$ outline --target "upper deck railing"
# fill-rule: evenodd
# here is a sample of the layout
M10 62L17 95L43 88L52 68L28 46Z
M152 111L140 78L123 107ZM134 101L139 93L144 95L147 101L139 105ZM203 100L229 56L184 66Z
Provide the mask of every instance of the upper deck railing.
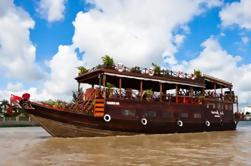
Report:
M197 78L202 77L202 75L201 74L197 74L193 73L189 74L181 71L175 71L167 69L162 69L158 71L151 67L150 68L134 67L130 68L125 66L121 64L118 64L111 67L107 67L103 65L99 65L88 70L87 73L95 71L99 69L108 69L120 72L124 72L140 74L154 76L167 77L171 78L169 77L184 79L194 80ZM80 73L80 75L83 74L85 73Z
M180 94L161 93L163 94L158 93L154 93L150 96L145 93L145 90L141 96L139 92L138 92L131 89L121 90L120 90L116 88L109 89L110 91L108 96L107 90L106 88L102 88L97 90L101 93L99 93L101 97L106 98L106 100L126 100L140 102L165 102L183 104L202 104L205 102L222 102L233 103L237 102L236 96L230 94L226 94L224 95L216 93L212 95L208 94L210 93L205 93L204 95L200 94L189 96L190 95Z

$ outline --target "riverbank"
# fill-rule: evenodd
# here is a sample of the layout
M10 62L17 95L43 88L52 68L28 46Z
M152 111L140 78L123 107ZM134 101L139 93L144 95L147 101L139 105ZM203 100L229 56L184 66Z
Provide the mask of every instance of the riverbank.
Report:
M32 121L30 117L29 116L27 117L18 116L16 117L1 117L0 120L0 127L26 127L39 126L36 122Z

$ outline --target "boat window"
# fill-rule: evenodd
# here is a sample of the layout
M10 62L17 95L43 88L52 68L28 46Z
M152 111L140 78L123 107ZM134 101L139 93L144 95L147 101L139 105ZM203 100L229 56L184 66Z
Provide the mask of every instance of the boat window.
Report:
M201 114L199 113L194 113L194 118L196 119L200 119L201 118Z
M144 112L146 113L144 114L146 118L153 118L157 116L157 115L156 111L146 111L148 112Z
M181 118L188 118L188 113L181 113Z
M135 116L136 115L136 111L134 110L123 110L122 113L122 115L127 116Z
M172 118L173 114L172 112L166 112L166 111L162 113L163 118Z

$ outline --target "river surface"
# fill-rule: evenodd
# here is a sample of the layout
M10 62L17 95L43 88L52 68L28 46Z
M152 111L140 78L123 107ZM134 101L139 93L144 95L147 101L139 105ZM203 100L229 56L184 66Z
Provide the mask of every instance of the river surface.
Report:
M93 138L56 138L49 136L41 127L5 128L0 128L0 166L8 166L49 165L56 165L60 166L77 165L133 165L137 166L140 165L144 166L153 165L205 165L251 165L251 121L247 122L240 122L236 131L211 132L180 134L150 135L124 136L101 137Z

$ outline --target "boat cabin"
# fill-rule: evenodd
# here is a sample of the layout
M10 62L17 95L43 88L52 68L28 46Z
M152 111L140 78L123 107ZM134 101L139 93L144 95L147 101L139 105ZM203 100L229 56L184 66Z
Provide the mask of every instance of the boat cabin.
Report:
M228 107L234 107L230 105L237 101L232 90L233 84L226 81L204 74L205 75L197 74L189 74L181 72L176 72L169 70L162 70L158 73L155 73L153 69L142 68L132 69L125 67L118 66L110 68L100 67L94 68L85 73L81 74L75 78L79 85L85 83L92 85L92 88L87 89L84 96L85 100L102 99L107 102L125 101L130 101L136 103L158 103L181 104L200 105L204 105L209 108L224 107L222 106L215 106L219 103L229 103Z

